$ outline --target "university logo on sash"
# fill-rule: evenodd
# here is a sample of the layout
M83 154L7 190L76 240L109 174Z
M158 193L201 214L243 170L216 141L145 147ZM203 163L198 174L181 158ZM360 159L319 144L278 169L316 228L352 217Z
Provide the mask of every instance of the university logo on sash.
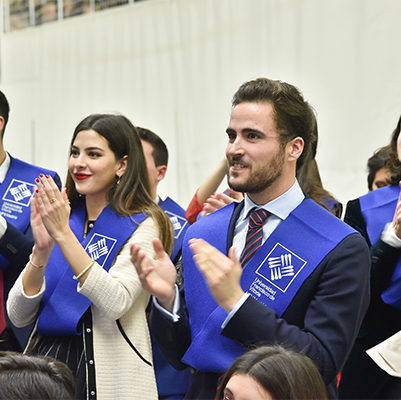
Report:
M90 240L85 248L85 250L89 255L93 261L95 261L104 268L104 266L115 245L118 240L96 233L95 233Z
M45 274L46 288L40 303L37 330L40 335L74 335L83 333L81 320L82 316L91 305L91 300L77 291L77 281L73 279L74 274L56 243L54 249L50 257ZM97 262L105 271L109 271L115 258L122 247L137 228L146 218L148 214L140 213L129 216L122 217L117 214L109 207L105 207L88 235L81 243L85 250L92 260ZM81 200L72 210L69 223L74 235L78 238L83 238L84 232L86 209L85 201Z
M30 201L32 196L35 185L16 179L12 179L12 180L3 197L3 200L18 204L27 207L30 205Z
M17 220L19 217L19 215L24 213L26 208L29 208L35 185L33 184L16 179L12 179L5 191L2 197L2 203L1 207L0 212L6 219L10 220Z
M290 250L278 242L276 244L256 270L255 273L261 278L256 277L249 289L249 292L259 298L262 293L274 301L275 290L273 290L260 279L262 278L284 294L305 266L307 262Z
M166 210L165 211L173 225L174 231L174 239L178 239L183 231L185 227L188 223L186 219L176 214Z

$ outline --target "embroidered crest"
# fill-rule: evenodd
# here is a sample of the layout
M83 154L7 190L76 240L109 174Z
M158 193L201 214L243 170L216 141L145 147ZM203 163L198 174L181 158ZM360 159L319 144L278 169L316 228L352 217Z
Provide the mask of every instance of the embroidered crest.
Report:
M6 201L17 204L22 206L29 207L31 198L33 194L33 191L36 185L16 179L12 179L10 184L3 196L3 200Z
M187 224L188 223L186 219L180 216L169 211L165 211L165 212L169 217L171 222L172 222L174 229L174 239L178 239L184 228Z
M100 265L103 267L108 257L117 241L118 240L95 233L87 245L85 249L88 253L92 260L96 261Z
M284 293L285 293L291 284L306 264L306 261L279 243L276 244L271 251L263 261L256 271L256 273L278 289Z

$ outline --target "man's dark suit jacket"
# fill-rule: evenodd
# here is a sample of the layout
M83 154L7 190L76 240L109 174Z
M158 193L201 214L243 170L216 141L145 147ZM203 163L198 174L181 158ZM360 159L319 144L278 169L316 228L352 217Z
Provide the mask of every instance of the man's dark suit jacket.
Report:
M366 350L381 342L401 330L401 310L382 302L381 294L388 286L396 264L401 254L401 249L394 248L385 243L380 239L372 245L367 234L366 222L361 211L359 199L348 202L344 219L347 223L360 232L370 246L371 256L371 301L354 346L343 370L340 385L340 399L350 399L401 398L401 379L392 377L384 371L366 354ZM397 391L399 397L394 397L393 389ZM388 397L382 390L390 391Z
M369 303L369 280L370 260L369 251L365 241L357 232L342 240L321 262L302 285L281 318L271 309L250 296L240 308L222 331L221 334L247 347L266 344L282 344L293 347L305 353L315 362L325 381L330 399L337 398L337 374L341 369L350 351ZM180 320L174 323L153 305L150 317L152 330L167 360L176 368L180 368L181 359L190 343L190 327L183 293L181 292ZM185 398L202 399L215 399L217 380L220 374L197 371L194 376L194 382ZM236 207L231 220L227 246L231 246L236 221L243 204ZM302 232L296 233L302 238ZM203 306L200 298L199 307Z
M0 253L6 258L9 263L8 267L3 271L4 289L4 299L6 303L9 292L15 281L25 267L29 259L34 243L31 227L30 224L24 233L13 226L11 223L7 222L7 228L3 236L0 240ZM11 329L11 324L7 317L6 310L5 311L7 327L3 335L10 339L5 342L0 342L0 349L7 350L21 351L25 345L31 330L32 326L18 329L12 326L14 333ZM57 186L61 189L61 182L60 177L56 173L54 180ZM1 305L5 309L5 304Z

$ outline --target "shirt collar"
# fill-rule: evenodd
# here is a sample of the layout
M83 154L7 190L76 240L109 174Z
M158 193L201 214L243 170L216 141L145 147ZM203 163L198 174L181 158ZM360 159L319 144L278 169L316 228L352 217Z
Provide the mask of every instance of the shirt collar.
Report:
M2 183L4 181L8 171L11 163L11 159L8 153L6 151L6 157L4 161L0 166L0 183Z
M288 190L280 196L266 204L259 206L252 202L246 193L245 195L244 204L244 208L242 214L243 220L247 218L251 209L256 207L257 208L262 208L268 211L272 214L278 217L282 220L286 219L291 212L304 200L305 196L301 189L297 180L296 180L293 186Z

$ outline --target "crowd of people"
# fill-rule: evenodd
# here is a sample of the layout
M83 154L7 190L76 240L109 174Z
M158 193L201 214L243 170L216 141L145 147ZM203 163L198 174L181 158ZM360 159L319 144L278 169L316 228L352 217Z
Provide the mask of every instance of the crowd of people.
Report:
M315 112L297 87L284 82L261 78L243 83L232 98L232 112L228 123L226 157L200 186L186 211L169 197L163 200L158 194L158 186L167 174L168 151L163 139L148 129L135 126L127 117L115 114L92 114L82 120L72 133L67 177L63 188L58 173L15 159L4 150L3 139L10 111L6 96L0 92L0 331L0 370L0 398L151 399L401 399L400 378L389 375L365 352L400 330L401 228L401 155L401 117L389 144L369 158L368 194L347 203L343 222L343 205L323 186L316 160L318 133ZM229 187L222 193L216 193L225 176Z

